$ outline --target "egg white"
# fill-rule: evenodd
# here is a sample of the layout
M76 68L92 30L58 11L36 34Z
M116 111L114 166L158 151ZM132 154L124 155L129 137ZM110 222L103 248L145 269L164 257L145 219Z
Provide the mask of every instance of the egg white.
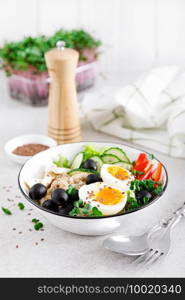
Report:
M127 193L125 193L120 189L114 186L107 185L106 183L102 182L98 182L87 185L83 185L79 190L79 197L83 202L84 203L89 203L92 207L96 207L101 211L103 215L107 216L108 215L113 215L119 213L124 207L127 201ZM111 204L105 205L99 202L95 199L95 195L97 194L100 189L104 188L105 187L110 187L113 189L119 190L122 194L122 198L120 202L116 204Z
M135 179L134 178L130 171L128 171L128 170L118 166L114 166L120 168L127 172L129 178L124 180L119 179L115 177L111 174L109 173L108 168L113 166L115 165L108 164L104 164L101 168L101 172L100 172L102 180L106 183L122 189L124 191L125 191L129 190L130 184L131 181Z

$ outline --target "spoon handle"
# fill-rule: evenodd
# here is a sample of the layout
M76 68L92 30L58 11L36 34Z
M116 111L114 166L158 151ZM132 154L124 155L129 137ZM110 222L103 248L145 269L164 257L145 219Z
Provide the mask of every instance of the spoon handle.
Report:
M181 217L185 216L185 202L183 205L173 212L172 216L171 217L167 219L163 219L163 220L152 227L149 231L145 233L147 236L151 238L157 235L165 233L168 229L170 230L172 228L180 221Z
M172 226L172 227L176 225L176 222L180 220L182 216L183 217L185 214L185 202L183 205L173 212L172 216L166 220L164 220L161 222L161 226L163 227L167 227Z
M166 229L166 231L169 231L178 224L181 219L183 215L182 214L178 214L176 215L170 220Z

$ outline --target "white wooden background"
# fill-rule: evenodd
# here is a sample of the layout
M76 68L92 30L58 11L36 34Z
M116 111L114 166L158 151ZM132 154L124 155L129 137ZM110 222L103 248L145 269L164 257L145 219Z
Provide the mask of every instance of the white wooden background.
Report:
M142 70L150 67L154 65L162 64L185 63L185 0L0 0L0 45L5 40L15 40L21 38L26 35L36 35L41 33L48 34L61 27L70 28L83 28L88 30L103 41L104 47L103 46L104 53L101 59L102 68L106 72L132 70Z

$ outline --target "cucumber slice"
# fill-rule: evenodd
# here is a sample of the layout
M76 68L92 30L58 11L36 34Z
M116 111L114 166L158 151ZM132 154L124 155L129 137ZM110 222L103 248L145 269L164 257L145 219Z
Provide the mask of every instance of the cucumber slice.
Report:
M102 167L103 163L102 159L98 156L92 156L91 159L95 161L97 166L97 171L100 171L101 167Z
M81 165L83 160L83 152L82 154L81 152L77 154L74 158L71 165L71 169L76 169L80 168Z
M116 156L120 159L119 160L123 161L130 162L130 160L126 154L121 148L116 147L112 147L108 149L103 153L106 154L111 154Z
M67 173L70 175L72 175L83 172L87 173L100 174L98 172L93 170L80 168L76 168L76 169L71 170Z
M132 166L132 164L127 162L120 161L120 162L113 163L113 165L117 165L128 170L130 170Z
M101 157L104 163L109 164L115 163L120 161L120 160L116 155L110 154L103 154Z

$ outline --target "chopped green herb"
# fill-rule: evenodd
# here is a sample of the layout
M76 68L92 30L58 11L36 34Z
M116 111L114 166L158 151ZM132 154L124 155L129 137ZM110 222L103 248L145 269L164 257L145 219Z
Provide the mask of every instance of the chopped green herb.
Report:
M157 195L161 194L163 189L161 185L159 185L159 186L155 188L154 193Z
M23 203L19 202L18 205L18 206L20 210L24 210L25 207Z
M44 225L40 222L37 222L34 226L35 230L37 230L37 231L41 229L43 226Z
M142 197L144 198L142 199L144 204L147 204L148 203L150 199L149 198L145 196L146 197Z
M91 209L91 205L88 203L86 203L84 207L85 208L89 210Z
M94 207L92 208L92 212L91 216L95 217L96 216L102 216L103 215L101 211L96 207Z
M12 213L9 209L2 207L1 206L2 211L6 214L8 215L12 215Z
M154 196L158 195L162 192L163 188L161 183L160 182L156 182L152 180L144 180L142 181L138 180L134 180L131 182L130 189L127 193L127 203L125 207L125 210L128 211L140 207L144 204L145 204L149 203L150 199L147 197L143 197L142 201L138 200L134 194L143 190L147 190L149 192Z
M140 171L134 170L132 170L132 173L135 175L141 175L145 173Z
M76 216L80 214L80 209L78 207L74 207L69 213L70 216Z
M33 223L38 223L40 221L38 219L34 218L32 220Z
M79 199L81 200L78 200L80 208L81 207L83 206L83 200Z
M132 190L128 190L127 193L127 198L126 211L132 210L133 209L139 207L139 205L135 196L135 194Z
M76 216L78 215L85 216L83 215L91 217L102 216L102 214L100 210L99 211L97 207L93 207L88 203L84 204L82 200L79 200L74 202L74 207L69 213L70 216Z
M79 201L74 201L73 205L75 205L73 206L78 208L83 206L83 200L77 200Z
M69 196L75 196L77 193L77 189L71 185L69 185L68 189L66 191Z
M87 215L89 214L89 210L86 208L84 208L81 210L82 214Z
M83 207L80 212L80 213L88 216L92 208L90 204L86 203L84 206L84 202L81 206L83 206Z
M75 206L73 207L79 208L79 201L74 201L73 205Z
M154 154L150 154L149 152L148 157L151 161L152 160L154 159Z
M136 179L131 182L130 189L137 192L138 191L146 189L146 190L155 194L158 194L162 192L162 186L160 182L156 182L152 180L143 180L141 181Z

